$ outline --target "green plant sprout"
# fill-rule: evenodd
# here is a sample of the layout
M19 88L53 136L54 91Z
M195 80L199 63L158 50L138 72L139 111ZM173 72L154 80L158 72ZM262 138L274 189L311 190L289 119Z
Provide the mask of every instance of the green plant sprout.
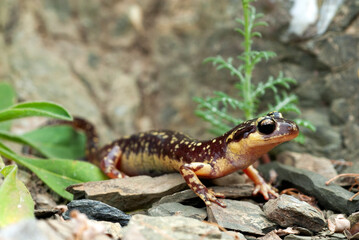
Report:
M237 57L242 63L237 67L233 65L233 58L224 59L220 56L207 58L204 62L211 62L215 65L217 70L225 69L229 70L231 75L239 79L239 82L235 84L235 88L238 89L239 99L234 98L220 91L215 91L213 97L201 98L199 97L193 98L198 104L195 114L213 125L212 126L211 132L219 135L229 130L234 126L239 124L245 120L234 116L230 115L230 110L235 111L239 110L243 111L244 119L250 119L264 115L267 113L275 110L284 113L289 112L293 112L299 115L301 113L297 105L298 101L297 95L289 94L285 91L278 89L279 86L285 89L290 89L290 85L297 82L292 78L284 77L281 71L277 77L270 76L266 82L260 82L256 85L252 83L252 74L256 65L263 60L268 60L276 56L275 52L267 51L258 51L252 50L253 37L261 37L261 33L254 31L255 27L269 25L265 22L260 20L264 15L260 13L256 13L256 8L249 4L255 0L242 0L243 14L243 19L236 20L242 28L235 29L244 39L242 43L245 51ZM258 112L260 98L264 96L267 90L272 90L274 94L274 104L268 104L267 109L262 112ZM315 132L315 127L308 121L301 119L294 119L297 124L308 128ZM297 141L304 143L304 136L300 135L297 139Z

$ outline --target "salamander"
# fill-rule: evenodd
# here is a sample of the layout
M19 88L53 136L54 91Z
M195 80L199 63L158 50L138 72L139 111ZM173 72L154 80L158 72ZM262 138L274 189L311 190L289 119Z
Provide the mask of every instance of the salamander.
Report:
M212 202L224 207L224 203L216 198L224 198L223 194L217 193L206 187L198 178L212 179L224 176L242 169L255 184L254 194L261 192L265 199L278 195L271 186L265 182L252 165L257 159L279 144L295 138L299 132L298 126L292 121L283 118L282 114L278 112L271 112L264 116L244 122L218 137L204 141L200 141L178 132L166 130L150 131L127 136L114 141L98 150L97 146L98 138L94 126L84 120L76 119L72 123L74 127L85 130L88 139L87 144L87 156L93 162L100 161L99 165L105 174L111 178L121 178L129 176L144 175L157 176L164 173L179 172L192 190L209 206Z

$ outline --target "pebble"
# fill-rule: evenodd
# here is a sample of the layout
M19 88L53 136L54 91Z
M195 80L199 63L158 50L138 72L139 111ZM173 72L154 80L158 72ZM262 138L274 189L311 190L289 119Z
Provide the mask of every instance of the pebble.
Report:
M148 210L148 214L151 216L174 216L174 215L178 216L182 216L192 218L199 220L203 220L207 217L207 213L205 209L206 208L196 208L191 206L187 206L179 203L174 202L172 203L164 203L153 207Z
M317 157L313 155L306 153L301 153L293 152L285 151L287 152L283 152L277 156L277 161L284 164L296 167L297 168L304 169L315 172L327 178L328 180L336 176L337 174L336 170L335 170L333 165L329 159L322 157Z
M276 224L267 219L264 214L260 207L250 202L244 201L240 201L225 199L222 200L227 206L226 208L222 208L216 204L212 204L207 208L208 216L208 220L218 224L224 228L258 235L264 235L274 229Z
M154 217L139 214L132 217L128 226L123 229L123 239L130 240L140 240L144 239L149 240L157 240L180 239L192 240L197 239L215 240L221 239L228 240L241 239L239 240L247 239L242 234L230 232L221 232L217 226L194 219L181 216L176 216Z
M131 217L120 210L99 201L92 200L86 199L80 200L74 200L67 204L68 210L62 215L66 219L70 219L69 215L71 211L75 209L86 215L90 219L101 221L107 221L109 222L120 223L122 227L127 225Z
M275 222L282 227L298 226L303 227L315 232L319 232L326 225L326 221L321 211L317 209L305 202L297 199L295 197L283 194L279 198L270 200L264 205L263 209L266 216L271 220Z

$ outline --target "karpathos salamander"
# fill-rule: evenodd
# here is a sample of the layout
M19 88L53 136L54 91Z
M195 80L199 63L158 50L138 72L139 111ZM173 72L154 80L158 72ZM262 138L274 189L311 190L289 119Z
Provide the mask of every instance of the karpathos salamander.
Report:
M276 192L263 179L251 165L260 157L279 144L295 138L299 132L298 126L292 121L284 119L280 112L270 112L265 116L246 121L220 136L206 141L195 140L182 133L166 130L143 132L118 139L98 150L97 146L98 138L93 125L84 120L75 119L72 125L85 131L88 137L87 146L87 156L93 162L100 161L100 168L111 178L122 178L127 176L144 175L156 176L166 173L179 172L189 186L208 206L213 202L225 208L225 204L216 197L224 197L223 194L217 193L207 188L198 178L212 179L221 177L242 169L256 185L254 194L261 192L266 200L271 195L277 196Z

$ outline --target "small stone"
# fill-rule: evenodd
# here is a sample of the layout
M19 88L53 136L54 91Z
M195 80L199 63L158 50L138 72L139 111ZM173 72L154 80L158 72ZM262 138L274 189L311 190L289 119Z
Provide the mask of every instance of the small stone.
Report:
M73 185L67 188L68 191L74 194L75 199L85 198L100 201L123 211L131 211L136 209L149 207L153 203L162 197L187 188L187 185L180 174L175 173L173 174L167 174L156 177L144 176L138 176L120 179L114 179L103 181L93 182L89 182Z
M174 202L172 203L166 203L155 206L148 210L148 214L151 216L182 216L192 218L199 220L203 220L207 217L207 213L205 209L201 209L190 206L188 206L178 203Z
M333 165L329 159L322 157L317 157L310 154L305 153L301 153L291 152L286 151L278 155L277 160L279 162L288 165L293 166L297 168L304 169L315 172L327 178L328 180L336 176L337 174L336 170L335 170Z
M355 212L357 213L354 213L348 217L348 219L350 222L350 228L349 232L351 235L355 235L359 233L359 212Z
M104 227L104 233L109 235L113 238L111 239L122 239L122 235L123 229L120 223L117 223L105 221L100 221L90 220L91 222L96 223L102 224Z
M350 229L351 224L349 220L342 214L333 214L335 215L331 215L328 219L328 228L331 232L336 233L341 233L345 231L343 230Z
M297 199L292 196L287 195L283 194L278 198L269 200L263 207L265 215L270 219L278 224L283 227L288 227L293 225L303 227L315 232L319 232L326 224L326 222L321 212L312 206L305 202Z
M123 239L130 240L137 240L141 239L153 240L184 239L188 240L197 239L226 239L230 240L238 239L230 233L224 233L220 231L218 227L195 219L178 216L155 217L142 215L139 214L132 217L127 227L123 229ZM244 237L239 237L239 239L245 239Z
M55 209L55 208L53 209L36 209L34 212L36 218L39 219L46 219L51 217L57 214L61 214L59 209Z
M1 229L0 232L1 239L20 239L43 240L58 240L81 239L108 240L111 240L105 233L111 233L111 231L107 231L105 226L101 223L96 221L90 222L86 217L81 219L73 219L69 221L65 221L58 219L42 220L28 219Z
M235 185L225 186L215 186L211 187L215 192L224 194L226 199L227 198L235 199L242 198L246 198L251 197L254 189L254 185L252 184L233 184ZM154 205L158 205L163 203L176 202L181 203L185 202L189 202L189 200L193 201L193 203L197 203L202 204L203 202L191 189L187 189L182 191L171 194L173 195L168 195L163 197L157 202L154 203Z
M287 236L283 239L286 240L310 240L314 239L310 236L302 236L290 234L290 235Z
M54 208L56 207L56 203L51 197L51 195L47 194L43 194L39 193L35 195L34 200L36 203L36 209L45 209Z
M258 238L260 240L281 240L281 238L273 231L270 232L265 235L265 236Z
M154 206L165 203L176 202L180 203L186 201L190 199L194 199L194 198L198 199L198 201L204 202L200 199L198 197L191 189L188 189L174 193L173 194L164 196L159 200L153 204Z
M348 238L343 234L341 233L335 233L330 235L331 239L335 240L346 239Z
M130 215L125 214L125 213L118 209L108 205L99 201L92 200L86 199L80 200L74 200L68 203L68 211L64 213L64 218L69 220L69 215L71 211L75 209L86 215L90 219L101 221L106 221L110 222L119 223L123 226L127 225L130 219Z
M274 162L257 167L263 175L268 176L270 171L272 170L276 171L277 175L276 183L279 184L282 182L285 182L291 186L297 188L305 194L315 197L319 205L326 209L335 211L347 214L350 214L358 210L359 210L359 200L355 198L353 201L349 201L349 198L353 196L354 194L339 186L332 183L327 186L325 182L328 180L326 178L320 175L313 172L302 169L300 169L278 163Z
M234 173L228 175L215 179L211 180L212 183L217 186L226 186L238 184L242 184L245 183L246 179L243 175L244 174L239 174L238 172L234 172Z
M223 199L222 201L227 205L226 209L221 207L216 204L211 204L207 209L208 214L208 218L210 222L214 222L227 229L229 229L248 233L260 235L264 235L268 232L272 230L276 225L276 224L268 220L265 216L263 212L260 207L252 203L245 201L237 201L233 200Z
M34 239L45 240L50 239L47 235L48 235L41 230L37 224L39 222L34 219L27 219L3 228L0 231L1 240L2 239ZM51 239L58 240L61 240L61 238L55 236Z
M176 202L180 203L189 200L189 199L198 198L198 196L191 190L193 189L188 189L174 193L170 195L164 196L159 200L152 205L155 206L160 204L172 202ZM203 202L202 200L198 199L198 200Z
M251 184L247 184L241 183L243 184L236 184L228 186L215 186L211 188L216 192L221 193L225 195L225 198L237 199L241 198L245 198L252 197L253 195L254 188L254 184L250 183Z

